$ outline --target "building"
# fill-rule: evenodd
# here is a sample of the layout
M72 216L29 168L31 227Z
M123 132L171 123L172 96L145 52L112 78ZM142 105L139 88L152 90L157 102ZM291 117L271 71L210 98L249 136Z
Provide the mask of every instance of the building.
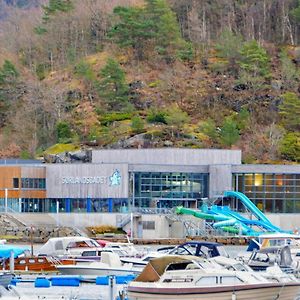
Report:
M300 165L245 165L241 163L241 150L187 149L161 148L163 149L140 149L98 150L92 151L92 163L62 164L42 164L36 161L22 161L4 160L0 161L0 211L37 213L114 212L122 213L139 209L167 209L179 205L195 208L200 206L208 199L220 199L225 190L236 190L245 193L262 211L274 213L300 213Z

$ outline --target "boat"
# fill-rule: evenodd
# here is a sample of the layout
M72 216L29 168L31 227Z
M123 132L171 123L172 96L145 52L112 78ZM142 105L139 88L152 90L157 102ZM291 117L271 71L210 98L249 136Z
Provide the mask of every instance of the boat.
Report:
M156 251L149 252L140 258L121 257L121 261L124 263L131 263L137 267L145 267L149 261L151 259L164 256L165 255L186 255L197 256L205 258L209 258L219 256L229 257L229 256L225 249L223 244L215 242L199 241L191 241L175 246L171 246L160 248Z
M120 257L116 253L106 252L102 252L100 261L85 262L77 261L75 265L57 265L56 267L59 272L64 275L78 275L95 277L99 276L118 275L139 274L142 270L139 268L134 268L132 264L122 264Z
M92 250L101 250L103 247L93 239L87 237L77 236L73 236L71 237L64 237L50 238L40 249L38 255L41 256L69 257L80 256L83 251Z
M255 249L260 249L268 247L277 246L290 246L292 255L296 256L300 256L300 235L295 234L283 233L269 233L267 234L262 234L258 236L255 238L251 239L247 249L247 251L251 251Z
M250 256L239 256L240 260L242 260L255 271L262 271L271 266L277 265L283 270L287 272L298 274L300 267L300 260L294 260L291 251L290 247L286 245L287 246L275 246L262 248L258 250L253 250Z
M141 257L141 253L135 248L133 243L127 242L126 243L122 242L111 242L109 241L104 245L103 250L106 251L112 250L117 251L119 251L119 255L121 256L134 257ZM103 244L103 240L97 241L99 240L95 240L100 244L102 242Z
M57 271L55 265L60 264L74 264L76 260L70 259L61 259L50 256L33 256L27 247L20 247L12 245L0 245L0 250L1 268L4 270L22 271L39 272L46 272ZM11 258L12 254L14 258L13 261L13 266L11 266Z
M258 272L243 270L240 271L224 268L210 260L197 257L187 256L165 256L151 260L141 273L136 279L129 283L127 288L129 300L153 300L157 299L172 300L234 300L248 300L252 299L269 300L273 299L282 300L294 300L300 290L300 283L294 276L284 277L283 280L267 278L263 276Z
M15 275L13 273L5 271L1 271L0 274L0 286L2 286L7 289L10 284Z

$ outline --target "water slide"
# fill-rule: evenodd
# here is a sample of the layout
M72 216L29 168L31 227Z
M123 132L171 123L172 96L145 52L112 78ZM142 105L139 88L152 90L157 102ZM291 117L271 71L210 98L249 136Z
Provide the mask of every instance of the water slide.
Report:
M218 228L231 233L240 233L245 235L254 236L258 235L264 232L285 232L277 227L273 225L270 221L255 205L247 196L240 192L231 191L227 191L224 193L224 197L234 197L241 201L244 205L258 220L251 220L244 217L238 213L232 210L227 206L219 206L213 205L212 207L201 210L195 210L182 207L176 207L176 214L185 214L192 215L196 217L214 222L213 225L214 228ZM253 227L257 227L259 231L253 229Z

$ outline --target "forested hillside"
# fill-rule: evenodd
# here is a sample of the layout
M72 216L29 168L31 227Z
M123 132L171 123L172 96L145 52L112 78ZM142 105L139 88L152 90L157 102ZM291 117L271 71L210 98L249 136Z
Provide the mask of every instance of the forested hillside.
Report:
M243 150L243 161L249 163L292 163L300 161L300 0L73 0L52 0L48 1L28 0L0 0L0 157L36 157L52 151L69 151L84 147L113 148L152 147L231 148Z

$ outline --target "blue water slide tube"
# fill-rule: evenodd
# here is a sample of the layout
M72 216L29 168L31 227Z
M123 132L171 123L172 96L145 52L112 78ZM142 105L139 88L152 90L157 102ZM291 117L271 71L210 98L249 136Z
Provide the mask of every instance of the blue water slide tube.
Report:
M218 222L213 224L214 229L215 228L219 228L225 226L232 226L237 224L235 223L239 222L235 219L233 218L231 219L230 219Z
M241 231L242 234L253 234L253 232L255 232L252 228L247 226L243 223L234 218L232 218L227 220L218 222L213 224L214 229L215 228L219 228L223 229L225 227L232 226Z
M269 220L256 206L247 196L240 192L234 191L225 191L224 194L225 197L235 197L239 199L250 211L251 213L257 217L257 219L262 221L265 222L265 223L273 226L271 222Z
M245 225L249 228L248 225L254 225L263 229L266 231L277 232L281 232L283 231L279 228L270 223L266 223L262 221L258 220L250 220L244 217L238 213L234 211L233 211L227 206L217 206L215 205L211 207L211 212L215 213L216 214L220 214L220 213L226 216L230 217L239 221Z

